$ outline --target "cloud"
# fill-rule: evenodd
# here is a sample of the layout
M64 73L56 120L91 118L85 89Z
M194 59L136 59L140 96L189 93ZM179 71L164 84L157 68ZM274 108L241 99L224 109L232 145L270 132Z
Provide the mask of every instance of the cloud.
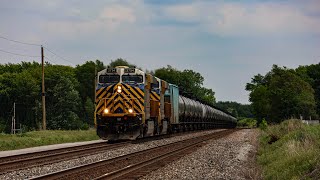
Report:
M151 6L146 4L142 1L113 1L104 4L102 7L91 10L97 12L86 15L87 12L78 10L80 8L68 8L66 13L74 18L60 20L48 21L44 26L47 31L57 34L63 34L68 36L88 34L100 31L115 32L121 29L131 29L138 26L142 27L146 25L160 25L156 22L172 22L166 25L174 28L178 27L180 22L184 25L188 25L192 28L200 32L207 32L221 36L245 36L273 34L276 35L284 35L302 33L309 34L307 33L319 34L320 24L320 15L316 15L316 9L318 9L318 5L311 6L318 3L313 1L303 4L275 3L269 2L249 3L220 2L202 1L194 1L190 3L171 4L163 6Z
M66 36L72 36L95 33L99 31L114 32L119 28L126 25L135 24L137 20L136 10L128 4L127 5L115 4L107 4L101 11L94 16L90 18L78 9L73 8L67 14L83 16L87 18L85 18L76 20L72 19L52 21L47 22L43 27L47 31L56 34L62 34Z
M109 6L104 8L104 9L101 13L99 19L106 21L109 23L134 23L136 20L136 18L134 14L134 10L128 7L126 7L118 5L112 5L114 6Z
M244 90L244 86L254 74L268 72L274 63L293 67L303 64L314 63L319 56L318 50L320 39L319 28L320 7L318 1L273 1L251 1L239 3L228 1L198 1L194 0L164 1L122 0L94 1L82 1L74 0L66 1L58 0L51 3L38 0L22 0L18 2L6 0L0 3L0 34L21 41L36 43L42 43L55 52L76 64L95 59L103 60L107 64L112 59L120 57L127 59L131 62L149 70L165 66L169 64L180 69L193 69L203 74L206 80L205 84L209 88L213 88L219 100L236 100L242 102L247 102L247 94ZM38 47L30 47L30 50L23 50L24 46L20 49L16 43L11 46L4 40L0 40L0 48L14 52L24 54L36 55L40 52ZM28 59L0 53L0 63L6 63L8 59L18 61ZM46 57L60 64L70 64L45 51Z
M164 9L165 14L176 19L180 21L190 22L191 21L198 21L201 20L197 18L200 18L200 13L198 12L200 9L200 8L195 6L191 4L184 4L182 5L178 5L170 6Z
M287 4L265 3L246 4L234 3L201 2L196 2L186 5L175 5L166 7L163 12L168 19L174 19L183 22L191 22L199 24L199 29L203 29L211 33L222 35L231 35L231 36L260 34L273 33L281 34L286 33L319 33L318 29L320 29L320 17L311 15L309 14L308 10L315 10L310 8L310 4L308 4L309 8L301 8Z

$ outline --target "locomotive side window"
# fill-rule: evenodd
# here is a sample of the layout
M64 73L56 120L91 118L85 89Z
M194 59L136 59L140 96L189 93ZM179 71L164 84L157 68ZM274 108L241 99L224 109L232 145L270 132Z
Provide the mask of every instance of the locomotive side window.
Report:
M122 82L127 83L143 83L143 76L141 75L122 75Z
M159 88L159 82L157 80L156 82L151 84L151 87L154 88Z
M118 75L100 75L99 78L99 83L118 83L120 80L120 76Z

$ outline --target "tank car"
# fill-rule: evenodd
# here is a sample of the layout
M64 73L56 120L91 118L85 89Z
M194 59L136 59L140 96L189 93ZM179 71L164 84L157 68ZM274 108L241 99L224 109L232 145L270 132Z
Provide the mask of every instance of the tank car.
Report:
M179 91L177 86L169 83L169 91L167 92L171 98L173 106L173 114L170 123L173 131L186 131L198 129L222 128L234 128L236 125L236 118L235 118L229 114L222 111L215 107L212 107L186 97L179 95Z

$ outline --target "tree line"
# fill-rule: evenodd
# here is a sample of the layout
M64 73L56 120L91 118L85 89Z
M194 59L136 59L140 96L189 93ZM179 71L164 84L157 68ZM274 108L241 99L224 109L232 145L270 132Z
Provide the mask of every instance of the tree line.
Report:
M107 67L115 67L121 65L125 65L131 67L137 66L129 63L125 60L120 58L110 62L107 66L100 60L92 61L88 61L81 65L74 67L59 65L53 65L47 62L45 65L45 86L47 125L47 129L86 129L93 125L94 109L95 79L96 73ZM22 124L22 128L26 131L42 129L41 82L42 75L41 64L34 62L22 62L18 64L0 64L0 132L10 132L11 124L11 118L13 114L13 104L16 103L16 118L18 124ZM203 87L204 77L199 73L189 69L181 71L169 66L151 71L147 71L162 79L179 86L181 93L186 96L200 101L209 105L214 105L215 101L214 90Z
M269 122L278 123L286 119L294 118L313 119L317 119L320 112L320 63L306 66L300 66L295 69L290 69L286 67L280 67L274 64L270 71L264 75L258 74L253 77L250 83L247 83L246 90L250 92L249 97L255 117L259 120L265 119Z
M222 102L224 101L219 101L214 105L217 107L227 112L228 112L238 119L250 118L254 118L254 116L252 112L252 106L248 104L241 104L236 102L228 101Z
M53 65L49 63L45 63L45 85L47 128L50 129L86 129L93 124L94 102L94 89L95 69L98 71L106 68L100 60L94 61L88 61L81 65L74 67L59 65ZM22 124L22 128L26 131L40 129L42 121L41 90L42 73L41 64L34 62L22 62L19 64L0 64L0 131L10 132L11 124L11 119L14 109L12 104L16 103L16 119L18 124Z

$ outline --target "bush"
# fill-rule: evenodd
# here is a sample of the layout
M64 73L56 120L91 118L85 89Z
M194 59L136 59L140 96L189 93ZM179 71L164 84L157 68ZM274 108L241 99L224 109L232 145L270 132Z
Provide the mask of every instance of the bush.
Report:
M89 130L89 125L87 123L83 123L80 129L83 130Z
M1 118L0 119L0 133L4 133L6 129L6 127L5 120Z
M266 120L264 118L261 123L260 122L259 127L260 129L265 131L267 129L268 125Z
M253 128L257 126L257 120L250 118L244 118L246 119L239 120L237 123L238 127L246 127Z

